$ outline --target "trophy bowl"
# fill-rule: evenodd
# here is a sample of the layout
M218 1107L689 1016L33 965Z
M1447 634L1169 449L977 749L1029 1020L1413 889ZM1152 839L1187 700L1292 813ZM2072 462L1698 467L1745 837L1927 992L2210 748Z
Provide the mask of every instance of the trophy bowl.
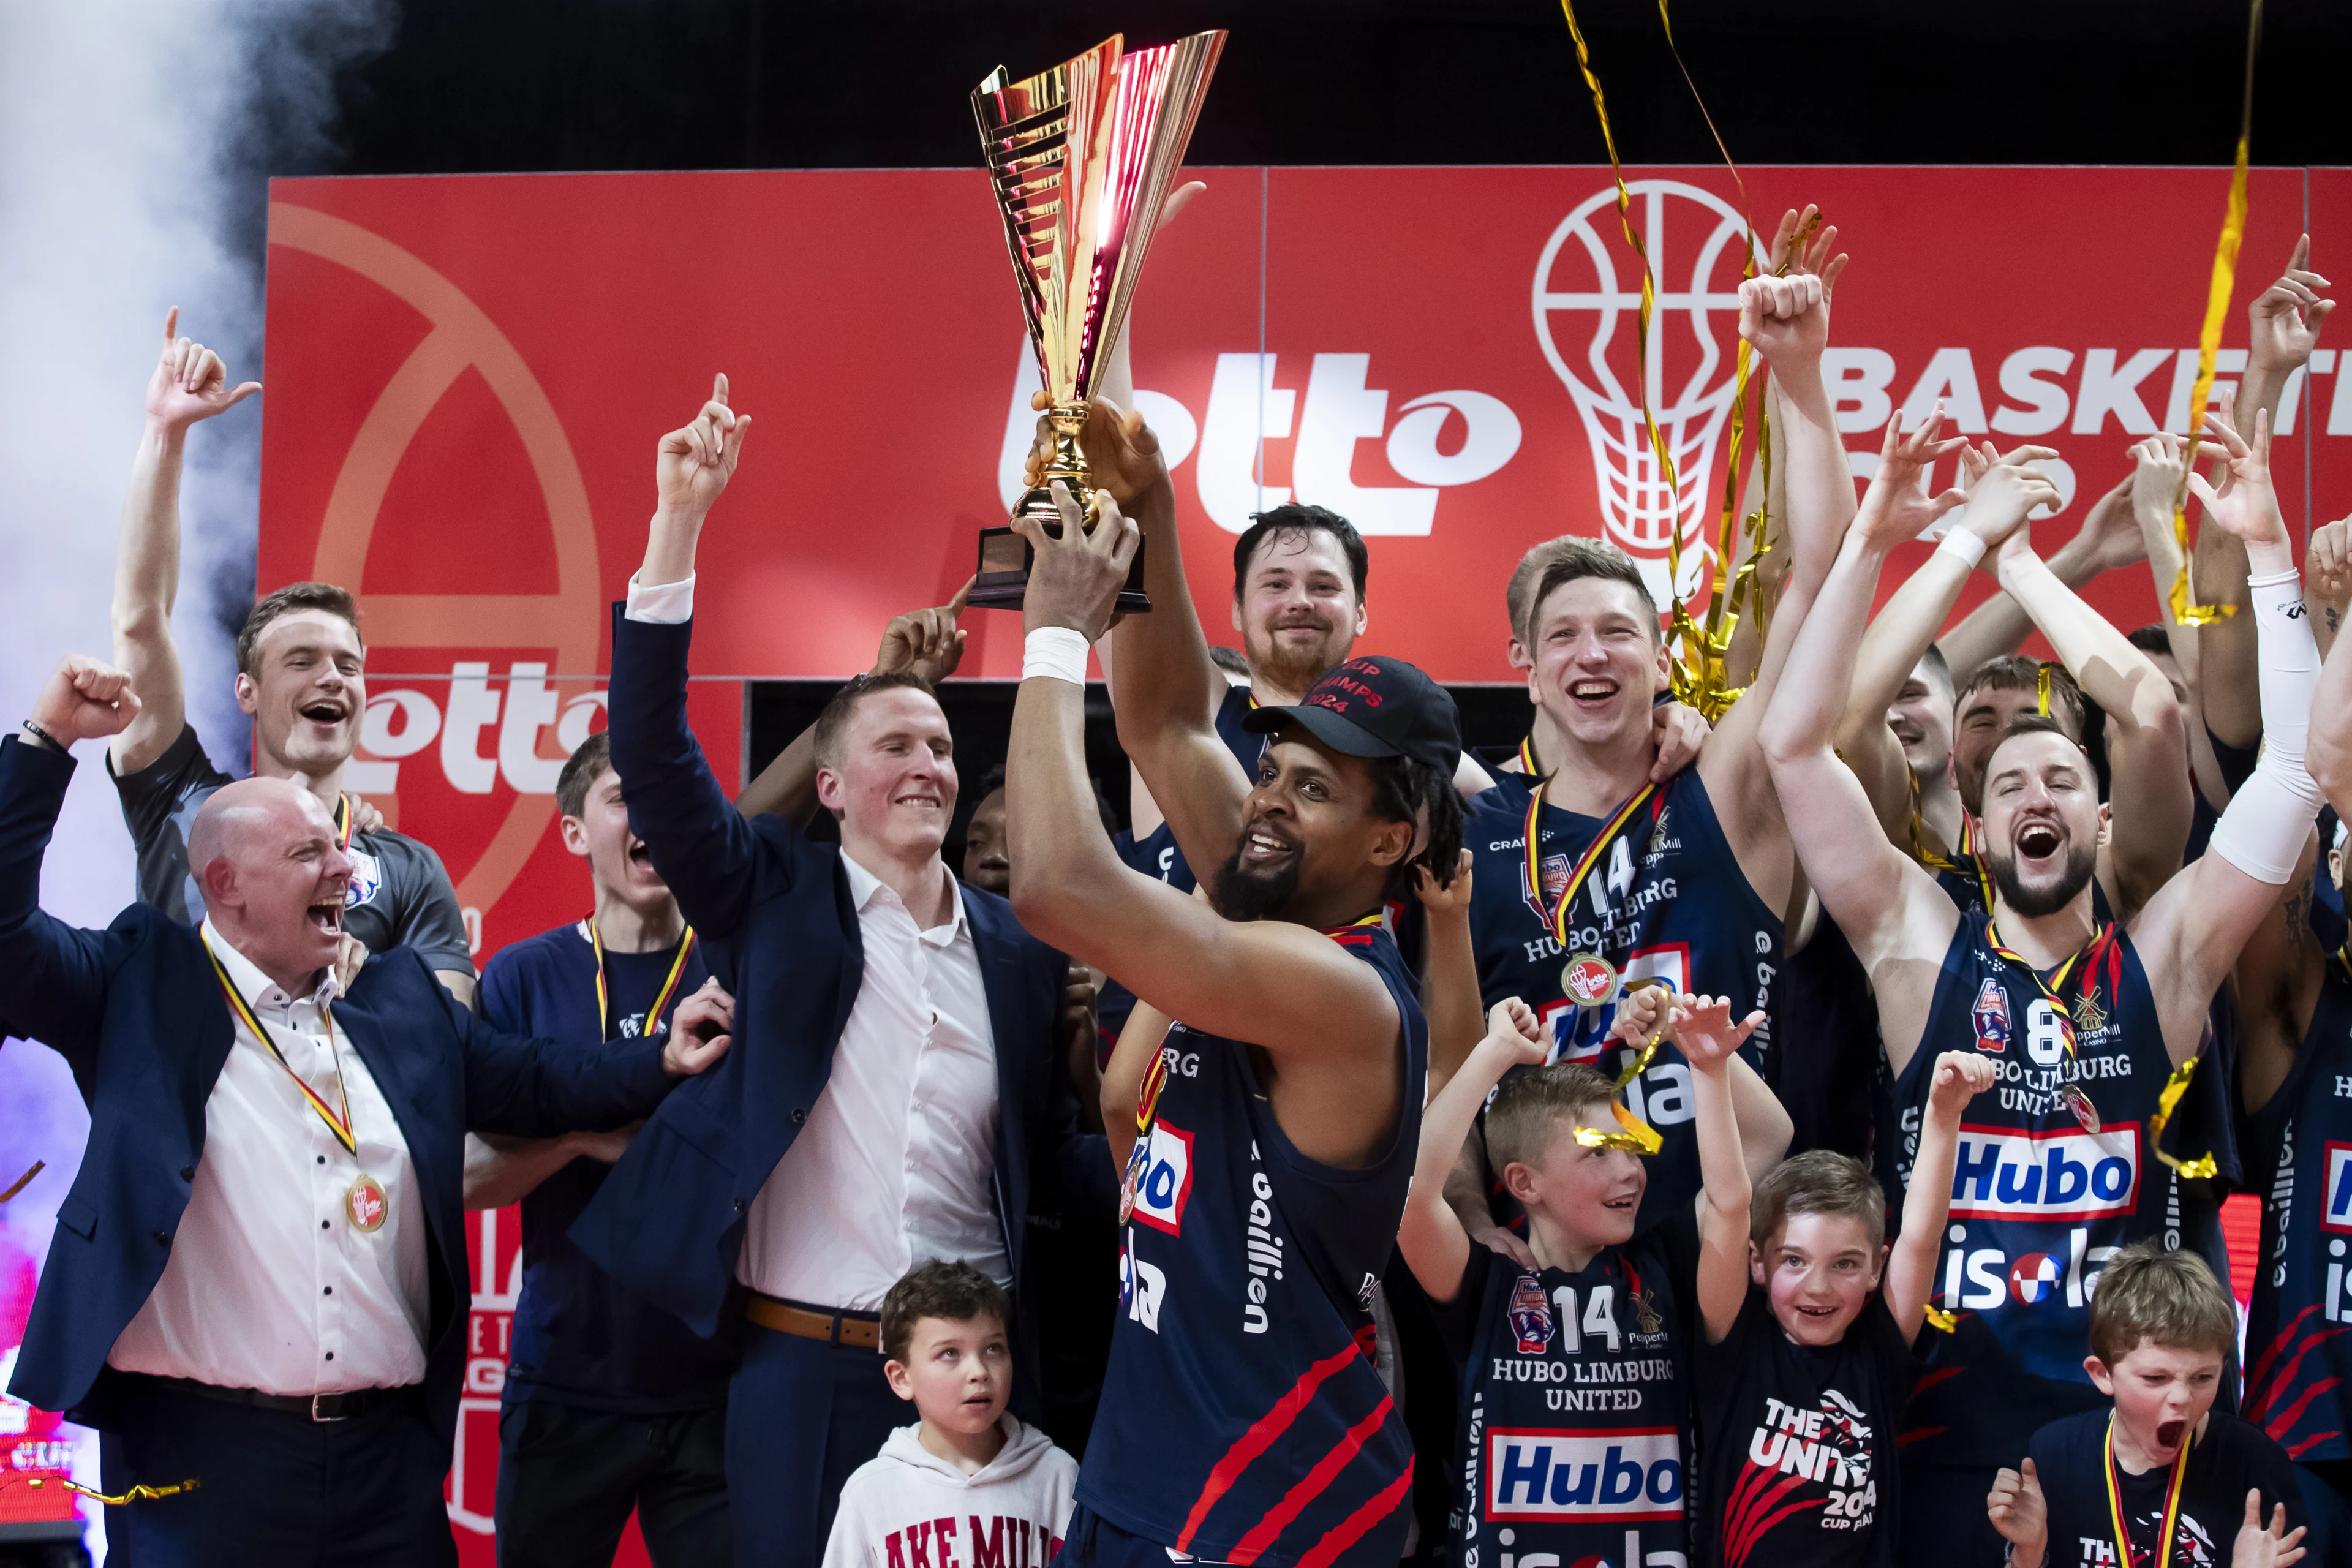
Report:
M1057 537L1062 520L1050 489L1059 479L1086 509L1086 528L1095 525L1094 489L1081 442L1088 405L1118 338L1164 199L1173 183L1227 33L1201 33L1162 47L1127 53L1119 36L1040 74L1014 83L1001 65L972 93L974 111L1048 405L1042 417L1052 441L1038 483L1020 497L1012 517L1035 519ZM971 605L1018 609L1023 602L1032 551L1010 525L982 530ZM1139 546L1117 606L1126 614L1149 610Z

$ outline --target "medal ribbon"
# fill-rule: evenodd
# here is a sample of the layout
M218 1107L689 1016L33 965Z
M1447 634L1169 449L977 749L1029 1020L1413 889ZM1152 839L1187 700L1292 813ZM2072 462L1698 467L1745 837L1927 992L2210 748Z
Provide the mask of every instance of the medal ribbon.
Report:
M338 794L335 816L335 826L339 840L339 847L348 852L353 833L355 815L352 805L352 797L347 794Z
M2036 682L2037 702L2037 715L2045 718L2049 717L2053 679L2053 666L2045 660L2038 667Z
M2183 626L2202 626L2234 614L2234 605L2192 604L2189 568L2192 552L2186 517L2187 480L2196 463L2202 424L2214 377L2220 341L2234 288L2235 268L2245 226L2252 101L2263 0L2250 0L2241 124L2224 217L2212 265L2208 300L2200 335L2198 372L2192 387L2182 477L2172 501L2173 529L2183 561L2168 595L2173 620Z
M2149 1568L2168 1568L2177 1531L2192 1434L2185 1432L2172 1466L2161 1522L2161 1531ZM2111 1412L2104 1451L2104 1477L2112 1528L2116 1547L2118 1568L2135 1568L2129 1533L2124 1518L2114 1445L2114 1416Z
M331 1055L334 1058L338 1097L342 1102L341 1116L289 1065L270 1035L234 984L208 941L205 949L232 1011L286 1071L318 1116L326 1123L346 1152L356 1156L356 1142L342 1079L330 1008L322 1002L320 1011L326 1025Z
M650 1039L656 1033L662 1012L667 1007L680 982L688 959L698 942L695 931L689 924L684 930L681 941L665 980L646 1016L644 1037ZM593 913L585 921L596 963L595 980L601 1037L611 1039L613 1025L610 1011L604 954Z
M1927 844L1923 819L1921 795L1917 776L1906 765L1905 770L1910 791L1909 833L1914 858L1932 871L1958 871L1958 867L1932 849ZM1963 813L1963 833L1966 833L1966 816Z
M1596 835L1574 868L1546 923L1563 951L1568 947L1568 914L1578 891L1604 852L1639 808L1654 795L1657 787L1654 781L1646 783L1614 811ZM1549 778L1540 781L1532 794L1525 825L1528 883L1531 898L1541 899L1539 818Z
M1969 868L1975 875L1983 909L1990 918L1993 910L1994 901L1989 869L1980 848L1975 844L1973 819L1963 810L1960 852Z
M1517 757L1522 773L1530 777L1543 777L1532 749L1532 734L1523 738L1518 747Z

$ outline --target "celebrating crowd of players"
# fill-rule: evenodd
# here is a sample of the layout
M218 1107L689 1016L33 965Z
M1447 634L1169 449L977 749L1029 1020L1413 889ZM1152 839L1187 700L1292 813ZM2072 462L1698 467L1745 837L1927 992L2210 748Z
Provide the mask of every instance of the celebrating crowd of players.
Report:
M1034 547L1010 752L974 801L961 878L940 858L963 791L937 684L958 668L962 599L892 621L877 660L739 797L714 777L685 721L697 544L749 437L725 385L660 447L646 554L614 616L609 721L565 765L557 801L593 907L475 969L446 870L341 786L367 700L358 606L323 583L265 595L236 645L257 781L232 784L188 723L173 636L178 465L189 428L255 392L169 324L122 525L112 663L69 657L0 755L0 1013L73 1061L94 1122L12 1386L104 1432L110 1531L125 1562L448 1560L439 1513L466 1317L456 1207L523 1204L526 1271L499 1428L501 1561L604 1563L633 1511L656 1561L941 1568L1032 1563L1447 1563L1471 1568L2351 1562L2352 1006L2338 813L2352 814L2351 520L2313 527L2303 569L2267 467L2271 435L2332 306L2303 250L2253 305L2247 371L2199 437L2149 436L2066 546L2038 554L2031 515L2060 502L2035 446L2003 453L1897 415L1860 499L1819 367L1844 257L1810 212L1788 216L1739 318L1767 370L1773 447L1759 592L1713 723L1672 700L1660 606L1622 552L1580 536L1535 542L1507 587L1507 638L1533 710L1518 746L1465 755L1451 697L1411 664L1365 650L1368 552L1347 520L1311 505L1269 511L1235 545L1232 650L1213 647L1186 583L1169 471L1117 368L1085 431L1096 483ZM34 907L40 855L77 739L106 737L146 912L79 933ZM1085 1456L1053 1519L895 1517L869 1475L836 1530L842 1489L894 1438L913 1397L924 1449L978 1488L1043 1431ZM919 1392L907 1291L935 1260L959 1265L1003 1322L973 1342L973 1449ZM1088 656L1100 657L1135 784L1122 832L1086 766ZM2260 1261L2242 1341L2218 1216L2231 1189L2262 1198ZM2163 619L2126 634L2077 595L2091 576L2146 563ZM2227 616L2179 615L2173 506L2196 498L2195 588ZM1882 603L1889 554L1922 536L1941 542ZM1152 610L1112 616L1138 547ZM404 1040L429 1026L456 1066L415 1068ZM1947 626L1972 571L2000 592Z

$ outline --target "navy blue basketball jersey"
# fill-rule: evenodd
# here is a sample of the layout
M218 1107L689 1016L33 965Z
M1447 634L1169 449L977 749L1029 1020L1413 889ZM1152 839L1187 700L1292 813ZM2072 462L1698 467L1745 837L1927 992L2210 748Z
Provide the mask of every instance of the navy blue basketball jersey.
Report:
M1580 1008L1568 999L1561 972L1572 954L1593 953L1616 967L1625 984L1652 978L1681 991L1727 995L1735 1017L1763 1008L1768 1019L1740 1049L1769 1084L1776 1079L1772 1007L1782 959L1783 921L1748 885L1696 768L1685 768L1664 784L1624 826L1578 889L1569 920L1570 946L1563 951L1549 924L1549 910L1604 822L1545 805L1538 826L1541 890L1529 888L1524 831L1536 779L1508 773L1470 803L1463 837L1475 857L1472 920L1484 1007L1516 994L1535 1009L1554 1040L1553 1059L1584 1060L1612 1075L1631 1064L1625 1054L1604 1045L1615 1007ZM1663 1045L1648 1068L1626 1088L1628 1106L1663 1135L1663 1150L1649 1160L1649 1185L1639 1223L1644 1230L1666 1212L1688 1207L1700 1189L1689 1068L1672 1045Z
M1937 1364L1919 1377L1902 1438L1906 1463L2013 1467L2040 1425L2103 1404L2081 1367L2088 1342L2088 1304L2098 1273L2119 1248L2153 1235L2178 1247L2196 1218L2174 1173L2151 1155L2146 1131L2171 1068L2147 979L2126 931L2112 925L2058 979L2054 1002L2030 970L1994 952L1987 915L1966 913L1948 947L1921 1043L1894 1087L1901 1130L1899 1174L1907 1185L1937 1057L1947 1051L1976 1051L1995 1058L1997 1086L1970 1103L1961 1128L1948 1225L1933 1301L1958 1317L1957 1330L1933 1350ZM2101 1131L2086 1131L2061 1095L2070 1082L2089 1094ZM2077 1047L2070 1058L2063 1037L2071 1026Z
M1417 1151L1428 1036L1411 979L1389 934L1374 917L1331 937L1377 970L1398 1007L1402 1029L1400 1118L1384 1151L1361 1169L1333 1168L1301 1155L1280 1129L1244 1044L1177 1025L1171 1030L1121 1248L1121 1306L1099 1409L1076 1490L1079 1503L1124 1531L1201 1559L1265 1564L1393 1565L1411 1514L1412 1439L1372 1360L1374 1289L1391 1251Z
M2346 1420L2352 1385L2352 978L2340 953L2330 955L2314 1015L2290 1076L2252 1121L2257 1171L2267 1172L2259 1258L2245 1338L2247 1377L2243 1415L2302 1463L2352 1458Z
M1605 1248L1581 1271L1526 1270L1474 1243L1458 1295L1442 1312L1458 1340L1466 1339L1457 1428L1461 1484L1451 1522L1454 1562L1466 1565L1518 1562L1629 1564L1682 1563L1687 1558L1687 1468L1690 1428L1684 1304L1689 1298L1697 1254L1696 1224L1689 1207L1627 1247Z

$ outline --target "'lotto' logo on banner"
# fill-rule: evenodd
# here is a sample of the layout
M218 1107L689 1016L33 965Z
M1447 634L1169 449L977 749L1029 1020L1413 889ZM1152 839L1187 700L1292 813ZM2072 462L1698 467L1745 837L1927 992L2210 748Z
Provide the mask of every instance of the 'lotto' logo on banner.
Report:
M1487 1436L1486 1488L1488 1518L1498 1521L1565 1519L1611 1522L1664 1521L1682 1518L1683 1475L1680 1439L1674 1428L1622 1430L1492 1428Z
M1956 1219L1977 1217L2052 1221L2088 1219L2130 1212L2136 1203L2139 1165L2139 1124L2117 1122L2095 1135L2073 1128L2036 1133L2011 1129L1965 1125L1961 1128L1949 1215Z

